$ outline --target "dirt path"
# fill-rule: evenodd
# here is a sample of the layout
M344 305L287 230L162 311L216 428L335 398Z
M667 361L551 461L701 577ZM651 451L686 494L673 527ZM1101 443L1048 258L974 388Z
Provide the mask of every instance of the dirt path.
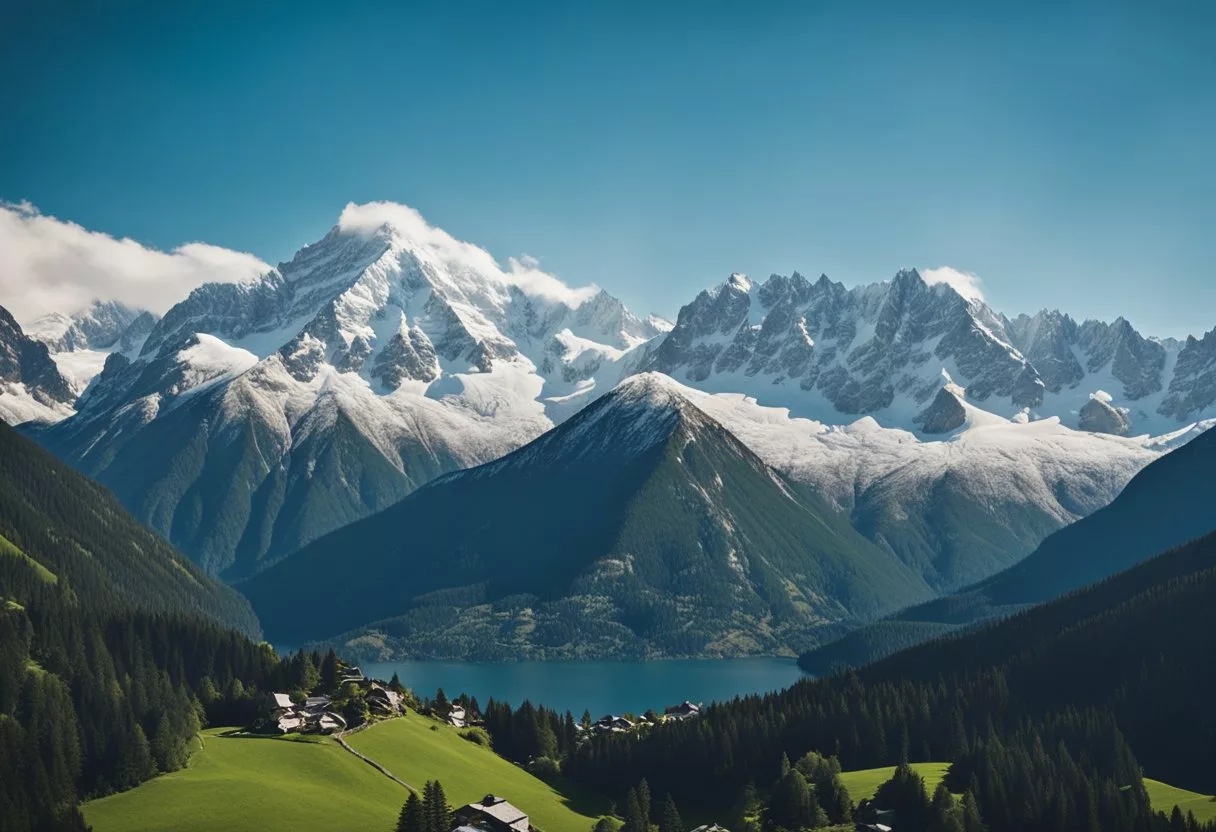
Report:
M413 793L420 794L419 790L394 775L382 765L373 759L357 751L347 743L344 737L349 734L357 732L371 726L366 724L358 728L333 735L333 737L339 745L349 752L374 768L387 777Z

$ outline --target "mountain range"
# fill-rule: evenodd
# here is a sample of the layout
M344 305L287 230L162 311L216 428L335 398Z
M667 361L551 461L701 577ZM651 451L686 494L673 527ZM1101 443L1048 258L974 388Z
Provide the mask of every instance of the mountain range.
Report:
M408 207L377 203L348 206L331 232L253 281L205 284L160 317L113 303L30 323L31 339L13 322L0 339L13 356L30 352L42 376L1 368L3 415L69 463L110 488L130 511L214 575L245 582L336 530L390 508L429 482L456 496L443 476L493 462L569 423L635 373L661 373L674 381L664 389L712 422L719 454L739 444L798 494L812 493L819 508L841 514L870 549L888 556L915 591L892 590L882 603L845 603L839 624L980 581L1030 553L1046 536L1108 504L1141 468L1202 432L1216 412L1216 334L1181 341L1143 337L1127 321L1078 323L1058 311L1010 318L907 269L885 282L849 288L831 280L775 275L758 284L738 273L682 308L675 323L636 315L602 289L568 287L525 260L501 266L485 251L431 226ZM783 649L798 649L828 633L786 638ZM552 531L562 522L552 515L538 522Z
M810 488L784 479L710 416L666 375L637 374L560 426L500 460L439 478L385 511L332 533L242 585L272 637L317 639L373 624L341 639L345 653L483 659L729 655L789 652L792 644L815 642L820 631L838 632L841 622L856 623L930 593L922 577L861 535ZM316 579L337 567L345 577L341 582Z
M1216 531L1216 505L1211 498L1211 473L1216 465L1216 433L1208 432L1145 467L1111 504L1049 536L1032 554L1005 570L959 592L912 607L860 629L803 656L800 661L810 672L821 673L843 666L862 666L903 648L1017 612L1097 582L1148 559L1155 555Z

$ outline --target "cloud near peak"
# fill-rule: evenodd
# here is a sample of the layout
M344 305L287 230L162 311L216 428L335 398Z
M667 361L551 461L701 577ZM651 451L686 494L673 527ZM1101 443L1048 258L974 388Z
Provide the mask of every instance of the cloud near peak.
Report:
M538 259L527 254L507 259L507 268L503 269L489 252L474 244L457 239L442 229L431 225L416 209L400 203L379 201L362 204L348 203L339 218L338 228L346 233L373 234L386 226L413 243L429 250L443 261L464 266L497 277L510 285L517 286L527 294L576 307L599 292L596 286L572 287L556 276L542 270Z
M0 301L18 320L26 323L49 312L75 313L97 299L118 301L161 314L203 283L247 281L272 268L254 255L199 242L187 243L168 252L149 247L129 238L117 238L41 213L29 203L0 203Z
M976 274L955 269L946 265L936 268L921 269L919 273L928 285L945 284L949 285L960 295L969 300L985 300L982 288L982 279Z

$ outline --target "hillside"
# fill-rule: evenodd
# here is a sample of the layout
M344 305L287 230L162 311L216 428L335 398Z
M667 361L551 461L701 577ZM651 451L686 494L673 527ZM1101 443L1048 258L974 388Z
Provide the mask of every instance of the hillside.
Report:
M1216 505L1211 496L1211 473L1216 465L1216 431L1209 431L1154 462L1137 475L1111 505L1050 536L1024 561L966 590L904 610L804 655L800 660L805 670L820 674L842 665L860 666L902 649L961 627L967 627L1058 596L1126 569L1160 552L1216 530Z
M1216 718L1209 701L1216 675L1216 533L1158 556L1101 583L972 633L941 639L899 653L856 672L799 683L780 693L738 700L711 708L693 731L682 725L662 726L637 741L598 736L570 762L575 778L611 793L642 774L656 790L670 789L680 801L727 801L752 778L760 787L776 778L775 762L784 753L794 760L809 750L836 752L847 770L891 766L905 756L913 762L952 760L949 787L958 792L971 785L992 830L1076 828L1068 818L1089 815L1103 828L1121 828L1129 812L1144 817L1151 798L1139 775L1142 770L1183 789L1209 795L1216 778ZM1086 805L1080 796L1089 788L1104 796ZM734 739L751 737L745 750Z
M821 639L843 622L858 623L928 592L926 585L891 555L863 538L810 490L787 482L693 403L665 375L636 375L561 426L497 462L442 478L380 514L330 535L242 585L273 639L295 641L338 636L347 650L376 655L479 658L738 655L784 652Z
M597 817L608 812L608 801L569 783L548 784L491 751L461 738L457 729L411 714L405 718L383 723L349 738L352 747L383 765L397 777L418 786L430 779L441 780L450 803L456 806L479 799L488 793L501 795L528 812L532 823L545 832L588 832Z
M187 768L155 778L132 790L88 802L81 809L95 832L148 832L171 829L177 832L209 832L220 829L238 832L272 829L322 829L334 831L391 830L408 792L327 738L306 740L223 736L231 729L218 728L202 732Z
M235 591L210 578L159 537L133 519L107 490L81 475L6 425L0 425L0 542L0 560L19 558L36 564L39 571L58 580L67 580L75 594L86 597L92 609L113 603L153 610L196 613L256 636L260 627L247 602Z

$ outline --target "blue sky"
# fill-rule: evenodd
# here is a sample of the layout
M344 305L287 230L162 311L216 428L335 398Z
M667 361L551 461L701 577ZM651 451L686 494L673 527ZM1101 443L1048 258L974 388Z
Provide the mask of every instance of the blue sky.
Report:
M165 249L196 239L277 261L325 233L348 201L397 200L419 209L431 222L504 258L527 253L572 284L598 283L637 309L671 315L697 291L736 271L826 273L849 284L887 278L902 266L950 266L980 275L988 302L1007 313L1058 306L1082 318L1125 315L1146 332L1179 335L1216 326L1216 163L1216 64L1210 38L1216 27L1216 3L648 3L251 4L4 3L0 22L0 200L29 200L46 213Z

